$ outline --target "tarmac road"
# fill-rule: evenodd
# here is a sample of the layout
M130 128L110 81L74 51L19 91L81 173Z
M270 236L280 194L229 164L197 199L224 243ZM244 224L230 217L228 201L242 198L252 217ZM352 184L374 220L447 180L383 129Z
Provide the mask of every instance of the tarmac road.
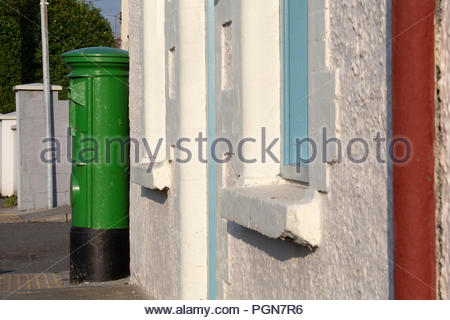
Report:
M0 207L0 299L53 299L57 300L74 299L90 300L101 299L123 300L130 299L146 299L141 289L128 283L128 279L99 283L86 283L79 285L69 285L69 235L71 222L47 222L51 221L67 221L66 209L59 208L37 212L20 212L14 208L5 209ZM28 222L37 220L42 222Z
M69 268L69 234L71 223L9 223L7 224L0 224L0 274L11 273L46 273L67 271Z

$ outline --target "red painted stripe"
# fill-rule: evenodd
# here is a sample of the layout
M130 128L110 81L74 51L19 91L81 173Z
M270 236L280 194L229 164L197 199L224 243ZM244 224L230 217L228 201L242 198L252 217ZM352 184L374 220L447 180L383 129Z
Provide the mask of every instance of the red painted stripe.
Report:
M394 198L394 275L396 299L436 299L436 255L435 251L436 231L434 180L435 96L435 61L434 52L435 48L434 33L435 0L393 0L393 137L406 137L410 141L412 149L411 160L404 165L394 164L393 180Z

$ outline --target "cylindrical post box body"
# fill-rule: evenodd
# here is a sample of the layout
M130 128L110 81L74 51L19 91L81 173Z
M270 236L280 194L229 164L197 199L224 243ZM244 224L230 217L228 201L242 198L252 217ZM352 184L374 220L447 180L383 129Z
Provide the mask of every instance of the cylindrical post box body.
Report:
M129 274L129 226L128 219L129 197L129 139L128 102L128 83L129 63L128 52L118 49L102 47L95 47L75 50L62 55L63 61L71 67L69 96L70 100L70 132L72 139L72 225L70 237L70 278L72 282L91 281L104 281L122 278Z

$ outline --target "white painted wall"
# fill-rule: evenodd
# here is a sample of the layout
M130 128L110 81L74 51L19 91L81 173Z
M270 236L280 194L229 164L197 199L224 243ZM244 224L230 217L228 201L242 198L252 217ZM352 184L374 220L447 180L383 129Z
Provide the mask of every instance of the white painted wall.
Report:
M0 192L2 196L11 196L17 191L16 170L15 152L16 136L14 128L16 125L15 114L11 114L7 115L0 115L0 128L1 132L0 137L0 146L1 150L0 153L1 157L0 164Z
M173 198L172 191L158 191L146 189L134 183L130 183L130 263L131 281L143 287L149 296L156 299L175 299L180 298L178 284L179 280L178 263L178 232L176 222L176 216L173 210ZM129 0L129 20L130 36L129 40L130 72L129 82L130 94L129 101L130 133L131 137L139 138L145 135L145 116L143 107L145 103L144 76L144 35L143 28L144 22L142 0ZM135 148L131 148L131 158L134 159Z
M129 34L129 15L128 0L121 0L121 49L126 50L128 50Z
M203 1L182 0L171 0L178 19L176 33L172 38L176 49L175 70L176 93L174 114L169 118L176 119L176 122L167 124L173 127L176 138L183 137L195 138L199 132L207 132L207 111L206 52L206 26L205 7ZM207 165L194 160L185 164L180 164L175 167L176 201L175 207L179 217L180 239L180 275L181 295L182 299L206 299L208 274L207 263L208 259L207 254L208 243L207 234L208 219L207 204ZM193 160L198 158L196 144L193 140L189 147L193 151ZM168 138L174 143L174 136ZM170 42L165 46L170 49Z
M219 233L219 296L226 299L319 299L360 298L384 299L392 297L391 202L391 184L387 165L376 163L373 146L369 160L362 164L353 164L347 160L340 164L327 165L328 192L319 194L322 239L318 249L314 251L280 240L270 238L220 218ZM336 73L334 100L336 111L336 134L345 144L352 138L361 137L370 143L378 130L384 138L390 134L390 25L390 0L371 2L360 0L352 3L320 0L309 3L322 10L311 11L309 15L322 15L324 23L311 25L312 31L324 30L326 52L311 50L310 67ZM216 8L216 28L231 20L233 31L233 71L235 75L233 90L226 92L218 92L218 136L231 135L235 141L242 137L255 134L260 126L267 126L269 135L279 137L281 128L279 112L282 100L280 81L281 68L279 51L280 0L266 1L263 7L258 0L235 1L221 0ZM235 162L219 167L219 184L228 189L237 186L265 186L290 183L276 177L280 169L270 164L262 168L254 165L244 165ZM314 90L317 99L324 94L323 88L327 83L316 81ZM275 155L280 156L280 149L273 148ZM220 62L221 54L216 52L216 57Z
M143 1L143 8L143 35L144 93L144 119L142 119L144 129L142 133L154 145L161 138L166 139L166 133L166 67L166 56L164 30L165 18L165 2L160 0L155 1ZM156 160L161 161L166 160L166 143L164 143L160 151Z
M173 147L179 137L191 138L190 150L197 150L194 140L199 132L206 133L206 22L204 1L178 0L137 1L130 0L130 115L131 135L135 137L147 137L152 148L156 145L156 139L166 138L157 160L174 160ZM173 161L171 166L173 181L169 190L160 191L147 189L132 183L130 189L131 280L143 286L152 297L165 299L170 298L207 299L207 166L195 161L181 165ZM193 158L197 159L197 153L193 151Z
M282 240L269 238L222 218L218 210L218 277L219 297L227 299L386 298L392 297L391 224L392 199L388 165L377 163L373 151L365 164L356 165L348 161L327 166L328 192L318 194L322 228L322 239L319 248L314 251ZM130 190L131 280L144 287L152 298L206 298L207 280L207 193L206 166L194 161L185 165L172 164L172 187L165 191L148 190L132 183ZM363 137L370 143L378 130L385 137L389 137L391 124L390 109L390 0L372 2L357 0L350 2L317 0L327 9L312 13L324 16L324 24L311 26L323 30L327 54L317 55L318 66L336 73L333 99L336 110L336 134L345 143L356 137ZM199 130L206 133L206 107L205 0L178 0L164 1L164 38L165 78L160 73L150 80L145 62L145 29L156 35L158 24L148 28L145 13L140 0L130 0L130 120L132 137L148 134L155 128L146 128L152 114L143 114L147 108L158 107L158 102L146 103L158 97L147 97L149 91L165 81L165 125L168 150L180 136L195 138ZM221 50L217 47L217 137L229 137L234 144L246 135L259 139L261 125L267 127L267 141L280 135L281 82L280 43L280 0L266 0L263 6L260 0L219 0L216 9L216 39L221 43L221 26L232 19L232 86L221 86ZM270 162L267 166L242 164L235 161L218 167L219 198L221 188L290 184L278 177L279 166ZM162 41L156 38L155 50L160 60ZM245 150L249 155L258 151L255 146ZM317 83L317 96L321 94L321 84ZM173 60L168 51L175 47ZM196 144L192 142L189 149L196 151ZM272 150L280 156L279 145Z

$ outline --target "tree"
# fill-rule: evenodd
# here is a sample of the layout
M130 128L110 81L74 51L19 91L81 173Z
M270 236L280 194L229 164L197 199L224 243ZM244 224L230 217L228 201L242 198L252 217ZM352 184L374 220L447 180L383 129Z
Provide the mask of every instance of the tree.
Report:
M39 0L1 0L0 6L0 113L7 113L15 110L15 97L12 89L15 85L27 83L42 82L42 60L40 17L40 9ZM114 38L108 20L100 14L100 9L95 8L91 2L87 3L82 0L49 0L48 13L50 70L51 83L61 85L66 89L68 85L68 80L66 76L71 70L61 62L60 55L65 52L84 47L99 46L114 47ZM64 90L62 96L66 95Z

